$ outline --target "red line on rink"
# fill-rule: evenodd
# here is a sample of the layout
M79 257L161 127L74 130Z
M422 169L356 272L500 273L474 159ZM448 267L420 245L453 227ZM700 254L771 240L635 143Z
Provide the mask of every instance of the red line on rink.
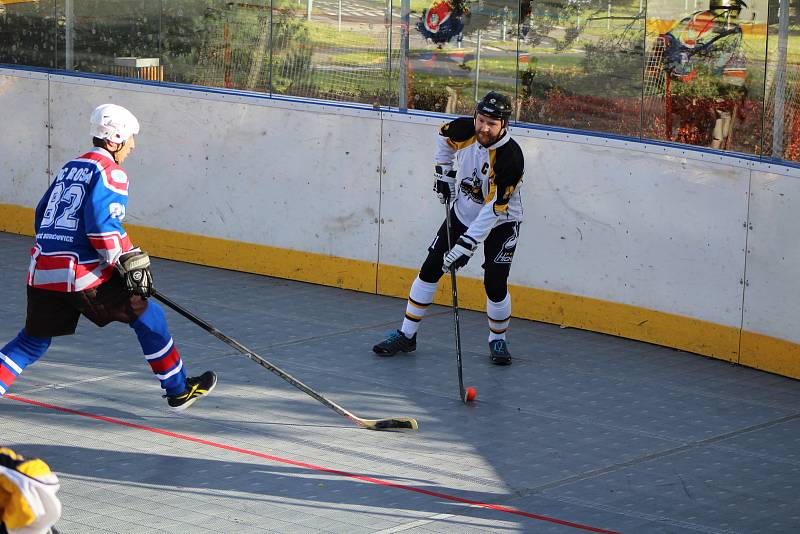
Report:
M485 503L438 492L392 482L380 479L284 458L234 446L194 437L157 428L132 423L119 419L94 414L50 404L14 395L6 394L5 398L37 406L110 423L192 442L290 465L349 478L402 490L415 492L450 501L512 514L533 519L557 524L585 531L606 534L618 534L617 532L523 511L510 507Z

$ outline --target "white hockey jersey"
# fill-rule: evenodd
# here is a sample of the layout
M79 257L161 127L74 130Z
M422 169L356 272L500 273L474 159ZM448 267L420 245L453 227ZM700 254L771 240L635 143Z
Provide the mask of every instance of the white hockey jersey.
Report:
M483 242L495 226L512 221L522 222L523 216L520 188L524 172L524 157L521 149L506 130L492 146L486 148L478 142L475 133L473 117L462 117L447 123L440 129L434 161L434 165L453 165L457 168L455 206L456 217L469 229L464 233L479 243Z

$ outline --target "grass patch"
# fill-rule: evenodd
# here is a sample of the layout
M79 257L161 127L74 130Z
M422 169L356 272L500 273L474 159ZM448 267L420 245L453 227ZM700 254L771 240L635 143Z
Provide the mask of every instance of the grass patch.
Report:
M421 14L423 10L427 9L431 6L433 2L426 0L410 0L410 10L412 13ZM401 6L400 0L393 0L393 7L399 11Z
M579 69L582 56L576 55L567 56L559 55L536 55L536 66L537 70L575 71ZM516 56L505 58L481 58L480 67L482 73L505 74L512 74L516 75L518 66L521 71L527 70L527 64L523 63L517 64ZM476 64L474 57L465 62L468 67L474 71Z
M374 48L385 46L386 37L384 32L377 33L373 36L357 32L345 30L338 31L336 26L328 23L311 22L305 22L308 26L310 38L310 44L321 47L341 48L354 47L361 47Z
M385 51L382 53L378 51L361 51L357 52L340 53L331 56L330 60L330 64L336 65L359 66L381 65L387 63L387 57Z

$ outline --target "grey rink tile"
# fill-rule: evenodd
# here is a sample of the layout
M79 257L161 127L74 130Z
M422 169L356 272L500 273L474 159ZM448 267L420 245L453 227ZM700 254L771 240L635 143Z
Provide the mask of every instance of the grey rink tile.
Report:
M155 259L155 283L173 299L356 414L364 417L415 416L421 424L418 433L384 433L363 431L168 309L169 328L191 374L214 368L221 378L215 393L181 416L169 412L129 327L118 324L99 329L83 320L75 336L56 339L50 351L13 385L15 395L109 419L101 419L0 399L0 443L45 459L62 478L62 532L433 532L521 532L566 533L595 529L624 532L782 533L800 531L800 389L797 381L658 346L530 321L513 320L509 336L514 365L499 369L488 361L485 314L461 311L465 381L478 389L478 402L466 407L458 400L450 309L435 305L421 327L417 352L384 359L371 353L371 346L401 321L405 300ZM0 233L0 337L11 340L24 321L28 238ZM463 504L458 499L515 508L528 515Z

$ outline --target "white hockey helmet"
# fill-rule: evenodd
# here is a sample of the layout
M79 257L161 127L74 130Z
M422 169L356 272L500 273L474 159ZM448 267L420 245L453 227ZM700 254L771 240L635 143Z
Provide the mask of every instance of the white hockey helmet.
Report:
M109 103L98 106L92 113L90 119L91 126L90 131L92 137L103 139L116 143L122 143L128 140L131 136L139 133L140 126L138 121L134 115L128 110L121 106Z

